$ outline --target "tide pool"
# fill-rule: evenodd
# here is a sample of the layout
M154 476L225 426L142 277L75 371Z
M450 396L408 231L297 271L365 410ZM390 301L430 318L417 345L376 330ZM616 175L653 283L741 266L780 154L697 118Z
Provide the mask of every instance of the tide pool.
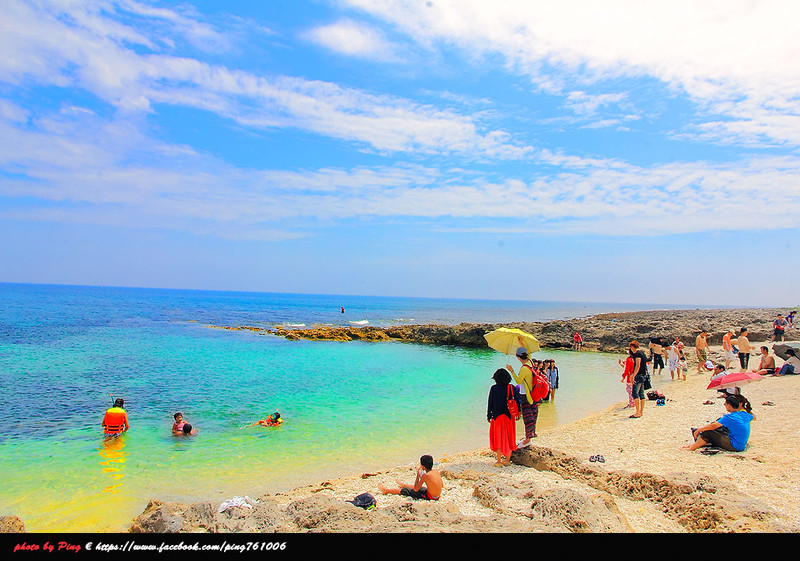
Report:
M270 310L268 297L210 294L173 291L5 286L0 293L0 471L4 484L0 493L0 514L17 514L31 532L123 531L151 498L187 502L273 493L315 481L415 462L422 453L441 454L488 447L486 404L492 373L510 358L489 349L471 350L403 343L325 342L293 341L253 332L210 329L208 324L239 320L242 325L275 321L252 310ZM556 359L561 379L555 402L541 404L538 430L547 430L626 399L616 355L543 350L536 357ZM105 441L99 423L114 397L124 397L132 429L121 437ZM199 431L192 437L173 436L170 430L176 410ZM278 428L247 426L277 409L286 421ZM299 310L283 311L295 321L313 322ZM411 317L416 310L391 310L381 313Z

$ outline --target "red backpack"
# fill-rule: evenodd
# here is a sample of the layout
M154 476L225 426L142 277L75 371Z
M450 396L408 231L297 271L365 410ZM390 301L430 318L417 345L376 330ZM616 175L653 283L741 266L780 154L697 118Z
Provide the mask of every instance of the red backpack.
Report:
M538 401L544 399L550 391L549 382L545 375L538 371L534 371L533 376L533 382L531 390L531 396L534 401Z

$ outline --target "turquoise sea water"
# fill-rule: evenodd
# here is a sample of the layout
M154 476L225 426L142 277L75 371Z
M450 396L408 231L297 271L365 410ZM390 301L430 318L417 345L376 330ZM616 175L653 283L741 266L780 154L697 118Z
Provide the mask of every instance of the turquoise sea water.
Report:
M535 321L641 308L643 305L549 303L271 294L0 284L0 479L0 514L15 514L24 520L28 531L121 531L145 508L148 499L192 501L281 491L304 483L416 461L422 453L440 455L487 446L486 399L494 370L505 365L507 357L489 349L471 350L394 342L386 343L294 341L254 332L211 329L208 325L273 325L433 323ZM555 402L540 407L539 430L547 430L626 399L616 355L543 350L537 357L555 359L562 378ZM124 397L132 428L122 438L105 441L99 423L114 397ZM170 430L176 410L199 431L194 437L174 437ZM280 428L247 427L277 408L286 420Z

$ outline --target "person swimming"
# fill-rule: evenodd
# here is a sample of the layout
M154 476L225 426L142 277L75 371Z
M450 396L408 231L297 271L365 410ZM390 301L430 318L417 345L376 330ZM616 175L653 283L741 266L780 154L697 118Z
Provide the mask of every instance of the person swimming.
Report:
M259 425L272 427L279 426L283 423L283 419L278 411L276 411L263 419L262 419L248 426L254 426Z

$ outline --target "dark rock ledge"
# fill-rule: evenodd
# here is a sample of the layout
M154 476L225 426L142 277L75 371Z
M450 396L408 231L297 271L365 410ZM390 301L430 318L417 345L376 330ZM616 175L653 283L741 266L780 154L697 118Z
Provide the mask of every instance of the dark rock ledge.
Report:
M293 329L282 327L267 328L250 326L208 326L217 329L247 330L294 339L340 341L399 341L470 348L486 348L484 334L498 327L516 327L533 334L544 348L571 348L573 335L577 331L583 336L584 350L607 352L625 351L631 339L647 343L650 337L679 338L689 347L693 346L695 338L702 328L709 332L708 344L719 345L725 332L731 328L738 334L741 328L747 327L751 342L769 341L772 333L772 322L779 313L784 314L794 308L742 308L738 309L704 309L660 310L601 314L580 318L539 322L516 322L499 324L479 323L463 323L456 325L443 325L433 324L381 327L341 327L323 326ZM797 328L787 330L786 340L799 340L800 336Z

